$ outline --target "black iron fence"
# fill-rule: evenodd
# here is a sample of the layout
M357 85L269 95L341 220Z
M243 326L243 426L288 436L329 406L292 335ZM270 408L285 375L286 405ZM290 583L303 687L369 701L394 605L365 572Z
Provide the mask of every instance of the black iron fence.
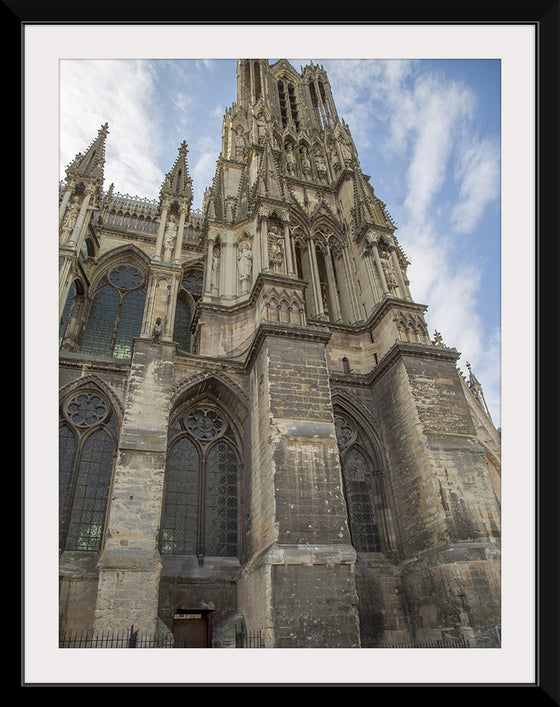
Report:
M469 648L470 646L464 637L460 638L447 638L445 637L441 639L421 641L409 642L395 644L389 643L381 643L376 646L378 648Z
M115 631L107 630L100 633L94 633L90 631L69 631L61 633L59 637L59 648L173 648L188 647L188 634L183 635L184 645L177 645L175 637L170 634L157 634L141 633L132 626L127 630L121 630ZM380 643L375 647L383 649L396 648L470 648L465 638L441 638L443 639L403 643ZM260 630L248 634L243 626L235 627L235 648L265 648L265 642Z
M61 633L59 637L59 648L175 648L173 635L141 633L132 626L127 630L107 630L100 633L94 633L90 631L69 631Z
M181 635L182 645L177 644L177 638L170 634L157 634L143 633L131 626L130 629L120 630L106 630L96 634L91 631L70 631L62 632L59 636L59 648L179 648L188 647L188 630ZM235 648L264 648L265 644L260 631L248 633L241 627L235 628Z
M265 648L265 643L260 630L248 634L242 626L236 628L235 633L236 640L235 643L235 648Z

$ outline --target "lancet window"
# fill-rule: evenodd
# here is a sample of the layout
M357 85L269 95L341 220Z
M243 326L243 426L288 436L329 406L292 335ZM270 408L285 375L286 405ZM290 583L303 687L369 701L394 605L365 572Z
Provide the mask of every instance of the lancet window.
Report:
M235 557L238 551L238 492L240 463L236 436L222 411L212 405L199 405L187 409L174 420L170 429L165 481L160 547L161 555L196 555L201 561L204 556Z
M285 129L291 121L295 127L296 131L299 131L300 122L296 92L294 84L282 78L277 83L278 93L280 106L282 125Z
M111 356L117 358L130 358L132 354L132 341L140 334L146 294L145 277L137 268L129 264L119 264L103 276L95 289L81 347L81 352L97 356Z
M72 283L70 287L69 291L64 308L62 314L59 329L59 347L62 342L69 320L72 307L77 293L76 284Z
M357 552L387 552L394 548L394 537L390 509L387 500L385 482L378 456L359 426L347 415L339 411L335 411L335 427L341 463L344 494L347 507L349 527L352 544Z
M193 308L202 295L203 277L202 271L198 270L191 270L183 277L177 298L175 314L173 340L179 344L179 349L186 352L191 351L191 327Z
M99 552L103 536L108 498L117 443L117 418L107 398L97 390L86 388L65 397L60 409L59 442L59 538L61 550Z

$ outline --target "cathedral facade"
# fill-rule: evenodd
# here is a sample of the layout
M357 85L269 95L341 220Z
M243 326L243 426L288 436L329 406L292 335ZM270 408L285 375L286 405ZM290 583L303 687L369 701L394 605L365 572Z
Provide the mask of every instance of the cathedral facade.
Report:
M224 114L221 153L201 211L194 211L186 143L181 144L156 200L127 197L103 185L107 124L67 168L59 200L60 334L60 630L96 633L134 628L179 646L232 647L237 635L259 634L262 647L340 648L454 642L472 647L498 646L500 619L500 441L474 374L467 379L456 369L460 353L426 330L425 305L414 301L407 275L408 259L396 239L394 223L362 170L349 128L338 115L326 71L313 63L297 72L287 61L238 60L236 103Z

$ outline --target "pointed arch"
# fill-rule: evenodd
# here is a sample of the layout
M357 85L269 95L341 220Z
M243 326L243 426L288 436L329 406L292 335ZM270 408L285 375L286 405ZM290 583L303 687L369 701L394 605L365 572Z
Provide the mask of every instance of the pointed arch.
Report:
M140 334L142 324L147 287L147 257L135 247L126 247L112 252L101 261L94 277L87 308L85 326L79 349L84 353L103 357L130 358L132 354L132 343L134 338Z
M75 277L71 282L65 304L60 318L59 329L59 347L67 350L71 350L75 347L79 326L82 318L86 300L87 287L84 281L81 277Z
M368 420L368 413L346 395L339 392L333 396L333 408L337 441L340 457L343 487L347 508L349 525L352 542L356 551L365 553L379 552L392 556L397 551L397 539L393 517L391 494L384 470L385 463L378 437Z
M111 488L120 421L111 402L113 395L107 395L106 386L100 386L94 377L69 385L62 391L59 410L59 538L61 550L72 551L99 552L103 541L107 508Z
M234 428L241 434L250 409L250 405L248 397L238 385L226 375L222 373L212 373L210 374L201 374L183 381L178 385L171 401L171 416L183 404L188 400L209 399L222 408L230 416Z
M242 426L246 415L245 407L229 383L212 376L187 381L174 396L170 419L162 517L160 537L160 550L163 555L196 555L201 565L205 556L236 557L239 553L239 531L241 515ZM243 419L239 417L240 410L244 411Z
M68 383L61 388L59 392L59 396L61 403L64 399L80 390L85 389L97 391L98 393L107 398L116 416L117 429L120 429L124 415L124 408L122 403L112 388L101 378L95 374L89 374Z

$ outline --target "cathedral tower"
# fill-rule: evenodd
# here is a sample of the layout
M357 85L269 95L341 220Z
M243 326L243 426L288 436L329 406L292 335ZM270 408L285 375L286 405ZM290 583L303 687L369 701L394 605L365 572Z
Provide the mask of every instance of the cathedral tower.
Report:
M64 481L61 510L61 599L64 628L104 629L129 625L181 641L187 626L204 645L232 646L236 626L259 634L267 647L370 647L446 640L473 646L495 645L500 616L500 439L490 419L477 378L465 381L455 367L460 354L427 333L424 305L414 301L394 223L362 170L349 128L338 115L325 69L312 63L299 73L285 60L244 59L237 62L237 101L224 113L221 150L212 184L206 191L202 213L191 212L192 190L184 142L155 203L102 191L105 125L84 157L76 156L61 194L61 455ZM95 524L78 502L78 487L103 471ZM86 444L97 435L104 440L106 456L94 469Z

